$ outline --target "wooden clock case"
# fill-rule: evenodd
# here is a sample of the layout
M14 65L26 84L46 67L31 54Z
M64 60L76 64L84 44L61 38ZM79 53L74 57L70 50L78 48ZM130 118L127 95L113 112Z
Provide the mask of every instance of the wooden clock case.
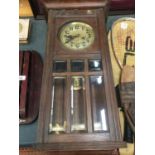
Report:
M106 14L107 6L109 1L103 0L86 0L80 1L76 0L54 0L52 1L48 0L44 0L43 3L45 8L48 15L48 28L47 45L44 63L41 97L41 102L39 116L38 138L38 142L37 147L48 150L57 151L68 151L109 150L113 150L118 148L124 146L122 139L119 121L117 106L113 82L112 75L110 58L108 46L105 20L106 22ZM59 30L64 24L73 21L77 21L84 22L90 25L94 28L95 36L95 41L90 47L80 51L73 51L66 48L61 44L59 40L57 35ZM85 97L86 103L85 101L86 122L87 132L83 133L79 132L71 132L70 100L70 93L71 77L73 76L83 76L85 79L85 86L86 90ZM51 112L52 90L52 86L54 82L54 77L59 77L61 76L66 77L67 85L66 83L65 99L60 99L65 101L65 106L64 108L66 112L65 118L67 123L66 133L61 134L57 134L49 133L49 125ZM106 132L99 131L99 132L94 131L93 123L94 119L94 111L92 105L90 90L90 76L102 76L104 80L103 96L105 96L107 120L108 128ZM74 60L82 60L84 63L84 70L79 72L71 72L71 62ZM60 60L67 62L67 67L65 72L55 72L54 70L53 63ZM101 60L101 70L97 71L89 71L89 60ZM98 98L102 98L100 92Z

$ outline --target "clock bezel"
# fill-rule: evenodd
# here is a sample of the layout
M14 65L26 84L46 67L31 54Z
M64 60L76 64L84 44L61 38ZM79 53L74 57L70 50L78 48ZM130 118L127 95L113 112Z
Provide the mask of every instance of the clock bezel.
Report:
M85 49L89 48L94 44L95 40L95 35L94 28L90 25L85 22L77 21L72 21L68 23L66 23L60 27L58 34L59 41L61 42L62 46L63 46L68 49L71 50L75 51L73 52L77 51L81 51ZM73 47L73 48L70 46L65 45L65 42L64 44L62 37L61 39L62 36L61 35L64 31L66 28L67 27L77 25L75 24L79 24L81 26L85 26L83 27L91 29L92 34L92 38L90 43L88 44L87 45L87 46L79 48L80 49Z
M96 16L88 16L90 17L83 15L78 15L78 17L74 17L73 15L66 15L68 16L57 17L55 20L55 24L53 28L54 36L57 38L54 41L54 47L53 52L54 50L55 55L72 54L73 53L86 54L90 53L91 54L95 53L93 54L99 53L99 34L97 29L94 28L98 26L98 21L96 20ZM60 30L62 26L68 23L75 22L76 22L79 21L83 23L85 23L89 25L93 28L95 37L94 40L93 44L90 44L92 45L88 47L80 50L74 50L67 48L64 46L62 44L59 39L58 35Z

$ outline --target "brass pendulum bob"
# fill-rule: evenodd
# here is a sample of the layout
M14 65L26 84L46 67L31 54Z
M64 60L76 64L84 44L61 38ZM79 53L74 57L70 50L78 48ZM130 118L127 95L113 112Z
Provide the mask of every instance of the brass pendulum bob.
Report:
M73 80L73 90L78 90L82 89L81 78L79 77L74 77Z

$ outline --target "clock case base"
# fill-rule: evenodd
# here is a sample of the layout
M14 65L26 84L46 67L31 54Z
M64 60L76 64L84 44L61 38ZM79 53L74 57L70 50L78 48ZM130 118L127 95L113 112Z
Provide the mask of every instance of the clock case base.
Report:
M20 155L119 155L119 153L118 149L113 150L97 151L90 151L92 150L86 151L52 151L40 150L27 147L21 147L19 151Z

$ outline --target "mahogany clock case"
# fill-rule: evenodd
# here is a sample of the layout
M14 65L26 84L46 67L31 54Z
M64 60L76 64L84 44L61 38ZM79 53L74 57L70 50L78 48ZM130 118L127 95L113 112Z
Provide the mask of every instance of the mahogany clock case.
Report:
M85 9L75 10L69 9L71 10L49 10L48 15L48 28L47 47L45 56L41 96L41 102L39 116L38 141L37 147L52 150L70 151L85 150L110 150L115 149L124 145L122 138L118 119L119 120L114 88L113 83L111 68L110 56L108 50L108 45L106 33L105 16L105 9L90 9L92 10ZM67 103L70 99L69 86L71 83L71 76L81 76L85 77L86 81L86 105L87 132L83 133L72 133L70 129L71 124L70 121L70 107ZM57 35L60 28L66 23L74 21L81 21L86 23L93 27L96 36L95 41L89 48L79 51L74 51L69 50L61 45ZM68 84L65 93L65 102L67 105L65 106L67 125L67 129L65 134L49 134L49 126L51 111L52 86L54 83L54 77L59 77L61 76L66 76ZM93 125L93 110L90 102L89 83L89 76L103 76L104 80L105 98L106 99L107 115L108 128L106 132L94 132ZM81 72L71 72L71 60L83 60L85 69ZM90 71L88 65L90 59L101 60L102 64L102 69L99 71ZM64 72L55 72L53 66L56 61L67 61L67 70ZM102 91L104 96L104 90Z

